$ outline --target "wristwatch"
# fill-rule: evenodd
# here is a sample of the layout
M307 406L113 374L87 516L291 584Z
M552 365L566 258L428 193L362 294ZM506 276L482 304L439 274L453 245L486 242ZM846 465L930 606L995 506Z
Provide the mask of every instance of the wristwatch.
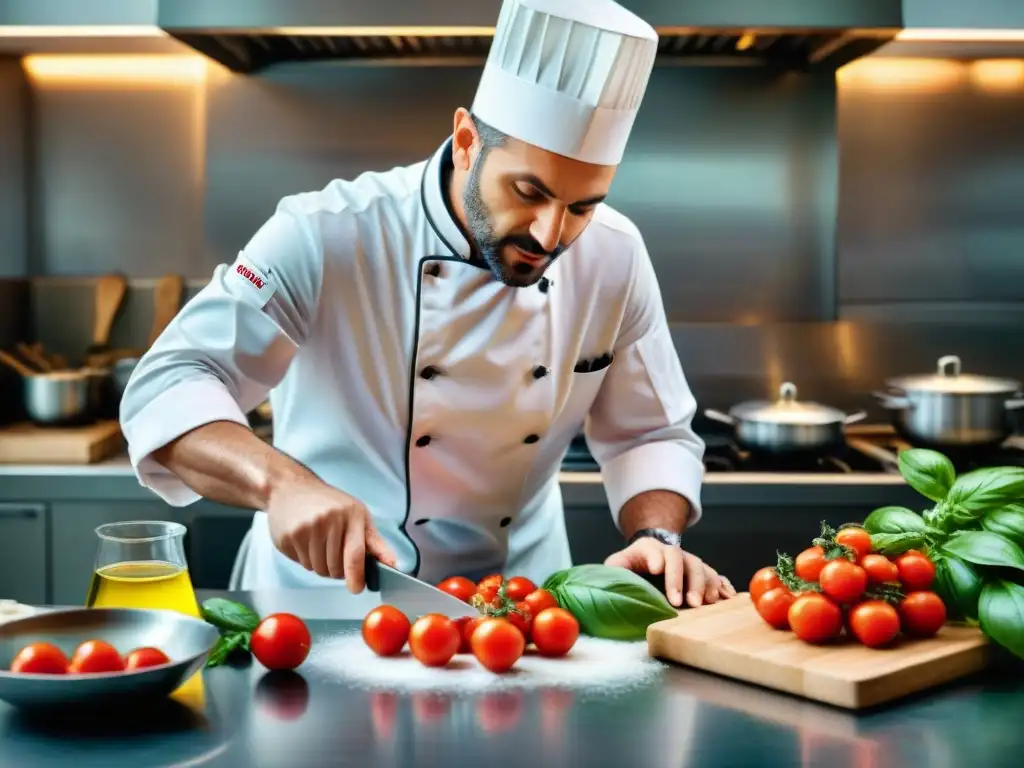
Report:
M639 539L646 537L654 538L668 545L682 548L682 543L680 534L666 529L658 528L647 528L636 531L628 540L627 547Z

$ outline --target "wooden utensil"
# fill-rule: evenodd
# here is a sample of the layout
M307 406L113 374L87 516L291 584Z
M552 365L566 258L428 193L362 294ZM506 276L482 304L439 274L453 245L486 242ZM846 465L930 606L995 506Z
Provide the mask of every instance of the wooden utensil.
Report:
M18 351L23 357L36 366L39 371L46 372L52 370L52 366L45 356L40 354L34 346L30 346L24 343L18 343L17 346Z
M990 643L979 629L947 625L935 637L926 639L900 639L892 648L870 649L851 638L828 645L810 645L789 632L771 629L758 615L747 592L727 601L682 611L678 617L650 625L647 634L649 655L844 708L857 709L891 701L979 671L987 665Z
M94 320L92 343L86 352L86 366L102 368L109 366L109 340L113 324L127 291L127 281L122 275L105 275L96 280Z
M13 356L0 349L0 361L8 366L24 377L31 377L39 373L33 370Z
M153 320L147 343L147 348L151 346L171 322L180 309L184 292L184 282L180 275L169 274L160 277L154 289L154 313Z

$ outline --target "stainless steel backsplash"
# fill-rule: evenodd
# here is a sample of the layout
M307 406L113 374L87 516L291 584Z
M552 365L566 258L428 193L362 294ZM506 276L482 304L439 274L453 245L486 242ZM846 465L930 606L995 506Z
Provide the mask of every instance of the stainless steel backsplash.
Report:
M657 68L609 201L638 222L654 259L679 353L702 406L724 407L741 398L770 396L784 379L796 382L802 396L824 399L850 409L871 405L870 393L892 375L931 370L941 354L961 354L966 370L1024 378L1019 330L1024 312L1024 78L1003 77L997 89L963 63L934 64L905 79L870 75L870 68L907 66L868 60L843 72L838 89L832 78L748 69ZM74 358L88 346L92 308L90 275L117 269L133 278L128 303L114 330L114 345L139 346L150 328L152 278L171 270L190 278L192 293L206 281L217 263L230 261L286 194L321 188L332 179L421 160L449 133L454 108L470 103L479 68L348 67L327 63L284 67L265 76L245 78L213 69L205 80L179 79L142 86L36 80L24 124L32 127L33 175L30 181L28 272L34 276L32 333L48 346ZM11 140L0 123L0 159Z

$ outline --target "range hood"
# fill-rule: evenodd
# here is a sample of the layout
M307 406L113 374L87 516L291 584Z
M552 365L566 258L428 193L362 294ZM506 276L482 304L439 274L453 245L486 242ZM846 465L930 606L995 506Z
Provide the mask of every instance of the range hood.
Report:
M159 0L157 25L167 33L236 72L255 73L280 63L320 60L411 62L422 65L480 59L487 56L501 0ZM835 69L891 41L902 27L902 0L619 0L654 26L661 37L660 58L663 63L768 66L789 69Z

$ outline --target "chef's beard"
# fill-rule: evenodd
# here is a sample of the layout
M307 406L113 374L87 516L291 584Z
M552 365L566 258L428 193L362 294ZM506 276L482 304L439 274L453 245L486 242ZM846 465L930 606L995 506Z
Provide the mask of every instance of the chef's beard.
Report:
M481 153L474 164L467 181L464 198L468 229L477 253L498 280L511 287L526 287L536 284L550 265L565 249L560 246L553 252L546 251L534 238L527 234L499 237L495 235L487 208L480 194L480 173L486 153ZM506 246L514 246L529 254L548 257L545 261L535 267L524 261L506 262L504 255Z

